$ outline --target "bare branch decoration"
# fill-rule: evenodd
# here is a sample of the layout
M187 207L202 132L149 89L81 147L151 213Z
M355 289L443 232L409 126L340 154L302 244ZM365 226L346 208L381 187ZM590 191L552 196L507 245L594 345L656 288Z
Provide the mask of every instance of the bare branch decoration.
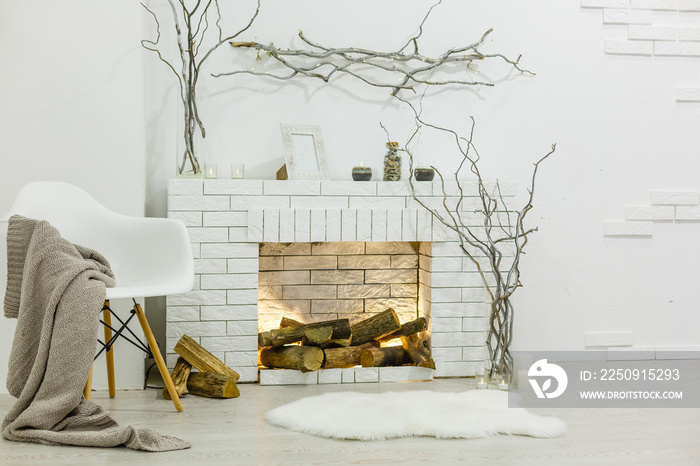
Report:
M156 14L143 3L140 4L151 14L156 23L157 31L155 40L142 40L142 47L157 54L158 58L176 75L180 90L180 96L184 110L184 136L185 149L178 167L178 174L190 174L197 175L203 173L196 154L195 142L198 129L202 137L206 137L206 131L200 117L197 102L197 86L203 65L220 46L234 39L249 29L259 14L261 5L259 0L255 12L246 25L235 33L224 37L221 25L221 13L218 0L206 0L203 5L202 0L197 0L194 6L188 7L185 0L168 0L172 13L177 42L180 70L163 56L160 29L161 25ZM212 21L217 35L213 42L207 39ZM205 43L212 44L200 50Z
M537 231L537 227L526 229L525 224L526 215L532 210L537 176L540 164L555 152L557 145L551 145L551 150L535 162L525 204L520 210L511 210L507 207L498 180L491 188L483 178L478 165L480 156L474 144L475 119L471 118L471 127L468 138L462 137L454 130L426 122L414 105L401 98L414 112L416 127L402 150L407 153L409 164L409 182L413 199L426 210L442 225L457 236L462 253L471 260L479 273L490 300L487 339L489 376L492 380L501 378L508 384L513 377L513 360L509 349L512 342L513 315L514 311L511 298L516 290L522 286L520 278L520 260L528 241L529 235ZM427 205L416 193L414 182L414 152L410 145L418 133L424 127L450 135L461 155L461 159L453 180L459 194L456 205L451 205L444 176L437 168L432 167L439 176L442 193L442 205L440 209ZM466 166L475 178L480 207L473 211L482 219L479 227L461 215L467 211L463 205L465 181L462 175Z
M270 77L279 80L288 80L298 76L316 78L328 83L335 75L349 75L371 86L392 89L391 95L396 96L400 90L415 91L415 85L438 86L454 85L463 86L494 86L491 82L471 79L471 73L475 70L469 66L474 61L481 61L491 59L499 59L510 65L521 74L534 75L531 71L521 68L519 63L520 59L512 60L501 54L490 54L482 53L480 48L493 30L486 31L478 41L469 45L452 48L435 57L429 57L419 52L419 40L423 33L423 27L434 8L443 2L440 0L430 8L420 24L416 35L412 37L397 51L381 52L354 47L336 48L327 47L311 41L301 30L298 34L300 38L310 49L287 49L255 42L243 42L231 41L231 46L240 49L254 49L259 55L262 51L288 71L276 73L268 71L258 71L246 69L214 74L217 77L245 74ZM451 64L464 64L460 69L468 77L455 79L431 79L434 72ZM371 70L380 72L385 77L377 77ZM410 45L414 45L412 51L407 51Z
M165 58L161 41L160 22L156 14L142 3L143 7L151 14L157 26L156 39L142 41L143 47L152 52L176 75L180 89L180 95L184 110L184 133L185 148L178 166L178 174L201 174L201 169L196 155L195 138L198 131L204 139L206 134L197 103L197 86L204 64L221 45L228 43L235 49L247 49L256 51L256 61L262 61L261 55L269 57L285 71L275 72L243 69L211 75L215 77L247 74L268 77L283 81L298 77L309 77L328 82L335 76L346 75L374 87L391 89L391 96L397 96L400 91L415 91L416 86L494 86L492 82L472 78L475 70L470 65L476 61L495 60L503 62L522 74L535 75L519 65L520 57L512 60L499 53L483 53L480 49L493 30L488 30L475 42L469 45L450 48L438 56L430 57L420 52L419 43L431 13L443 0L434 3L423 18L415 35L409 39L397 51L379 52L356 47L336 48L328 47L312 41L300 31L299 36L307 49L285 49L250 41L237 41L238 37L250 29L260 14L261 1L257 0L257 8L246 25L235 33L225 36L221 24L222 17L218 0L168 0L172 15L178 54L177 63ZM445 75L454 77L436 77L436 71L446 71ZM210 30L216 30L216 37L210 38Z

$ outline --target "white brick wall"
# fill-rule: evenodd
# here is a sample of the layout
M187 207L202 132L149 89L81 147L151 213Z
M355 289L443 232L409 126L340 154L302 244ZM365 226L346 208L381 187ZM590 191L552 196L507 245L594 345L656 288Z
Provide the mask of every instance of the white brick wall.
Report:
M696 12L700 12L700 0L679 0L679 10L681 11Z
M622 9L603 9L603 24L651 24L652 20L652 15L651 11Z
M263 184L262 180L240 180L236 183L230 183L225 180L205 180L203 194L208 195L224 194L231 195L263 195Z
M694 57L700 57L700 43L696 42L655 42L654 54L659 56Z
M651 205L684 205L688 206L693 205L698 205L700 198L699 192L689 191L651 191Z
M679 7L679 0L631 0L631 8L634 9L661 10L677 10Z
M676 100L680 102L700 102L700 86L698 87L680 87L676 88Z
M227 264L226 259L195 259L194 262L195 273L199 275L213 273L227 273Z
M700 221L700 206L679 206L675 208L675 217L677 221Z
M265 180L263 183L263 194L268 195L296 195L301 196L306 195L313 196L317 196L321 194L321 188L319 183L313 181L295 180L288 180L285 184L270 180Z
M257 381L258 281L258 243L266 241L287 243L353 241L384 242L412 241L435 242L422 256L421 263L432 263L432 273L421 272L421 295L430 302L429 320L433 333L432 345L437 366L436 376L470 376L483 367L485 334L485 317L488 311L480 278L471 263L466 263L453 233L439 227L430 215L411 198L408 182L297 181L251 180L170 180L168 190L168 217L182 220L188 228L195 259L197 290L168 298L167 321L167 362L172 366L176 359L172 349L181 334L187 333L241 374L241 381ZM429 369L399 368L358 368L300 374L295 371L261 371L260 383L335 383L430 379L434 374ZM427 204L440 206L443 193L438 183L419 183L415 190ZM585 1L591 7L622 8L619 1ZM515 183L500 183L500 190L505 197L516 195ZM459 192L455 182L447 182L446 191L452 203ZM674 211L678 219L693 220L698 215L694 211ZM468 211L473 208L475 199L466 198L464 218L479 217ZM466 196L477 193L472 182L462 186ZM415 308L415 297L395 296L396 305L412 300ZM282 293L275 287L265 287L266 293ZM323 309L317 309L320 319L324 316ZM396 288L391 292L406 293ZM487 189L495 189L493 182Z
M274 370L264 369L260 371L260 385L299 385L324 384L390 382L432 380L435 371L426 368L410 366L394 367L362 368L330 369L304 373L294 370Z
M627 8L630 4L630 0L581 0L581 6L585 8Z
M650 206L625 206L625 221L604 221L604 235L612 237L653 237L654 223L662 222L666 223L673 222L700 222L700 192L694 191L677 191L655 190L650 193Z
M635 221L639 220L654 221L673 221L675 212L673 206L629 206L625 208L625 219Z
M630 25L628 28L628 39L633 40L648 40L671 41L676 41L678 38L678 28L674 26L648 26Z
M617 38L613 40L604 40L604 53L613 55L656 56L690 58L700 57L700 27L690 25L700 10L700 0L581 0L581 8L596 8L602 10L602 23L627 29L625 41ZM700 102L700 87L676 86L676 102Z
M268 242L279 242L280 224L280 211L276 209L268 209L263 211L263 241Z
M609 221L604 223L604 236L627 236L631 237L640 236L653 236L653 223L649 222L621 222Z
M654 43L646 41L634 41L634 42L623 40L605 40L605 53L613 55L654 55Z
M700 41L700 27L680 27L678 31L678 39L681 41Z
M188 227L195 227L203 225L202 212L184 212L180 211L176 212L169 212L169 217L175 219L180 220Z

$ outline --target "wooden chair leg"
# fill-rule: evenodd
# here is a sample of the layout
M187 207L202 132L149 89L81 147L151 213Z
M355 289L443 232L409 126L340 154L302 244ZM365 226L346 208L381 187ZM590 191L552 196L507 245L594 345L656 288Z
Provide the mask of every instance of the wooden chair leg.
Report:
M106 360L108 384L109 394L110 398L114 398L116 395L115 381L114 366L114 358L113 347L110 347L105 353ZM105 343L109 342L112 338L111 321L111 315L109 307L109 301L105 301L106 306L103 312L103 320L105 323L104 329Z
M92 376L93 378L93 367L91 366L87 381L84 388L83 395L86 400L90 400L91 398Z
M157 366L177 411L183 411L183 407L173 383L164 360L157 345L155 338L151 330L145 315L139 303L135 303L134 309L155 360Z

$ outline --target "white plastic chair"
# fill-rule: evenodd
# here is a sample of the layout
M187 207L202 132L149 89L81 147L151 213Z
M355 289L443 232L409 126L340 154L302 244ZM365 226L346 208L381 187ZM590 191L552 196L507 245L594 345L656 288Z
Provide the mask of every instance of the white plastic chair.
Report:
M58 182L32 182L21 189L6 219L15 214L49 222L70 242L93 249L106 257L115 275L116 287L107 288L105 308L103 312L108 379L110 398L115 396L113 353L111 343L113 339L113 329L118 335L122 332L112 327L109 305L109 299L146 297L170 295L187 292L192 289L194 277L193 257L186 228L181 221L171 219L132 217L116 213L103 206L87 193L74 185ZM134 300L133 312L138 319L168 391L177 410L183 409L167 368L141 306ZM85 396L89 399L91 386L92 372L86 385Z

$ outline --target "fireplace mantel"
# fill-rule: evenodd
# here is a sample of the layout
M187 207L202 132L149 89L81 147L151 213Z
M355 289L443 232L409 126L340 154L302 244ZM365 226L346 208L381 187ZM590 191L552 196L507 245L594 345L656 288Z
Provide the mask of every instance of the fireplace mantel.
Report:
M168 187L168 217L182 220L188 228L195 262L195 290L182 295L167 297L167 360L171 368L177 360L172 348L183 333L187 334L241 374L241 381L258 382L257 346L258 260L259 242L327 242L350 241L375 242L415 241L432 243L432 272L423 287L432 304L429 324L437 377L471 376L485 365L485 321L488 309L480 277L473 264L462 253L453 232L433 220L431 215L413 199L408 182L233 180L170 180ZM423 203L432 207L440 207L445 199L442 186L437 182L416 182L416 193ZM480 215L473 212L478 206L476 184L468 182L462 184L465 196L461 206L465 219L481 224ZM284 373L280 383L333 383L334 377L278 371ZM357 379L382 381L397 379L396 372L358 371ZM456 206L459 190L455 182L445 184L446 201ZM500 183L503 196L515 196L515 184ZM353 379L352 371L343 370L342 381Z

